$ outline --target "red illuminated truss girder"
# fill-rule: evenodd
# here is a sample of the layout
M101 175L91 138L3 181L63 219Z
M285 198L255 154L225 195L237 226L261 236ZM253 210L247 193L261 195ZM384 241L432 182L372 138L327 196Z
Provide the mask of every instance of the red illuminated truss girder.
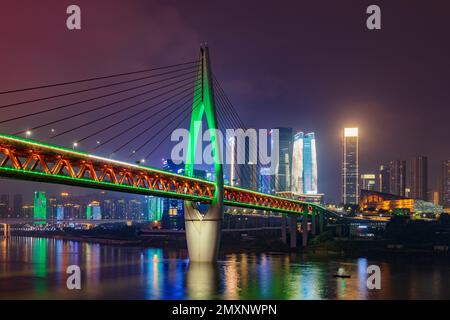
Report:
M71 185L157 196L210 203L213 199L214 187L213 182L172 173L144 166L108 159L61 147L41 143L33 140L7 135L0 135L0 176L13 178ZM318 205L230 186L224 186L224 205L289 213L308 213L314 210L323 210Z

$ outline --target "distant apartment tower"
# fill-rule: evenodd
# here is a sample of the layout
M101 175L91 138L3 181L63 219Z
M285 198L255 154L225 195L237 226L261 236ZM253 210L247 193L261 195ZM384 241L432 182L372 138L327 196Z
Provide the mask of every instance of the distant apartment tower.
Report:
M13 198L14 205L14 209L13 214L14 212L14 217L19 218L23 217L22 216L22 212L23 200L22 194L15 194Z
M10 201L10 197L9 194L2 194L0 197L0 217L3 218L9 218L11 213Z
M280 127L275 128L279 133L279 140L277 145L273 138L272 134L273 130L271 132L271 150L274 150L274 148L278 148L279 159L278 164L275 170L274 187L275 191L291 191L291 179L292 147L292 128L287 128Z
M244 148L245 152L245 164L237 164L237 169L239 173L240 186L253 190L257 191L258 180L257 165L257 150L254 151L256 154L250 155L250 147L248 143L246 143ZM256 162L252 162L252 158L256 158Z
M384 193L390 193L390 176L389 167L385 165L381 165L380 168L379 172L378 187L378 191Z
M46 220L47 216L47 201L45 192L39 191L35 191L34 194L34 208L33 206L34 219ZM44 224L47 222L43 221L41 221L36 223L34 224Z
M411 159L410 181L411 185L411 197L414 199L427 200L428 176L427 167L427 157L423 156L418 156Z
M406 161L402 160L394 160L389 162L389 168L390 178L389 189L389 193L400 196L405 196L406 182Z
M449 159L442 161L441 172L441 195L440 199L441 205L442 205L447 208L450 208L450 159Z
M270 168L262 167L260 170L259 179L258 190L263 193L272 193L273 191L273 178L274 176L270 174Z
M239 186L253 190L257 190L258 182L257 149L250 151L250 145L246 138L243 142L244 143L243 148L244 152L243 159L244 163L240 162L238 152L241 148L243 147L239 145L240 143L236 137L230 137L227 142L229 148L227 152L231 153L228 176L230 185L235 186ZM254 154L250 154L251 151Z
M367 190L376 191L376 175L374 174L361 174L361 184L360 182L361 189Z
M293 136L292 159L291 186L291 191L302 194L317 194L318 190L317 183L317 172L316 149L315 133L310 133L304 134L303 132L299 132Z
M345 204L357 204L359 197L359 151L358 132L358 128L345 128L343 138L343 146L342 169L342 202Z

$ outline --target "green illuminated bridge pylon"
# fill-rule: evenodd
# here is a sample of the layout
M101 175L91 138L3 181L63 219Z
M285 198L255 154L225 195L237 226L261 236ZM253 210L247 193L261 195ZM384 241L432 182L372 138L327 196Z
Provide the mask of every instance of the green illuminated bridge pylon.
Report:
M196 143L199 136L198 123L205 117L209 129L218 129L218 122L214 102L214 88L211 84L211 67L207 47L201 49L201 57L197 73L195 91L196 96L201 96L200 102L194 100L192 107L190 127L190 136L184 175L169 172L142 165L120 161L46 143L13 135L0 134L0 177L91 188L162 197L183 200L185 205L186 234L189 253L191 261L212 261L216 259L220 241L221 222L223 218L223 207L228 206L277 212L292 215L312 216L323 213L327 210L320 205L263 193L224 184L218 137L211 136L215 181L209 181L194 177L194 169L196 150ZM209 205L207 213L201 213L198 207L199 203Z
M224 188L223 177L223 171L220 150L220 142L217 133L218 128L217 121L217 117L214 100L214 90L212 85L211 68L208 48L205 47L201 49L201 57L194 96L201 96L199 103L193 102L190 126L190 135L185 167L186 175L192 177L194 174L195 157L197 153L197 143L199 136L203 115L205 115L207 124L211 134L212 153L214 161L214 190L211 203L206 213L202 214L196 207L194 202L190 201L185 201L184 206L186 237L189 254L191 261L204 262L216 261L219 247L221 231L221 225L223 218L223 192Z

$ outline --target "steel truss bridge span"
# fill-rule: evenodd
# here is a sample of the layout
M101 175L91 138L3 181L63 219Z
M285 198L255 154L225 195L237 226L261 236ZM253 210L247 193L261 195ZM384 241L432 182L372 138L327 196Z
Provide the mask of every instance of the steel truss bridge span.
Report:
M146 195L150 195L204 203L209 204L213 201L215 186L214 182L160 170L146 166L119 161L86 153L15 136L0 134L0 176L10 178L48 183L52 183ZM317 204L309 203L231 186L225 185L223 192L223 205L293 214L307 214L313 211L324 211L323 207Z

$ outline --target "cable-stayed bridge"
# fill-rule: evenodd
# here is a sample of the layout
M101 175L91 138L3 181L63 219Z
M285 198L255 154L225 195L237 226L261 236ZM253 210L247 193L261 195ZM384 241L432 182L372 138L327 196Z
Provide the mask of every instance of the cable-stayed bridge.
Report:
M212 133L211 141L214 172L212 181L196 177L196 150L200 133L195 124L204 120L209 129L245 128L233 105L212 73L208 48L202 47L199 59L175 65L106 76L0 92L1 96L15 96L31 92L33 98L13 100L0 106L11 117L0 120L0 124L8 134L0 134L0 176L8 178L116 191L184 200L185 212L186 234L190 259L196 261L214 261L217 257L224 206L229 206L278 212L289 215L294 219L300 214L306 222L308 216L322 216L326 210L321 205L281 197L235 186L224 184L224 173L220 151L220 139ZM189 142L186 157L184 174L168 172L145 165L158 149L164 144L175 129L180 128L189 118ZM99 82L102 84L68 91L63 88ZM244 167L237 175L253 175L245 170L259 170L257 163L255 168ZM199 210L198 203L207 204L209 208L206 213ZM38 92L51 90L56 94L40 96ZM102 83L118 77L121 81ZM95 155L103 151L107 156ZM22 124L26 118L27 126Z

